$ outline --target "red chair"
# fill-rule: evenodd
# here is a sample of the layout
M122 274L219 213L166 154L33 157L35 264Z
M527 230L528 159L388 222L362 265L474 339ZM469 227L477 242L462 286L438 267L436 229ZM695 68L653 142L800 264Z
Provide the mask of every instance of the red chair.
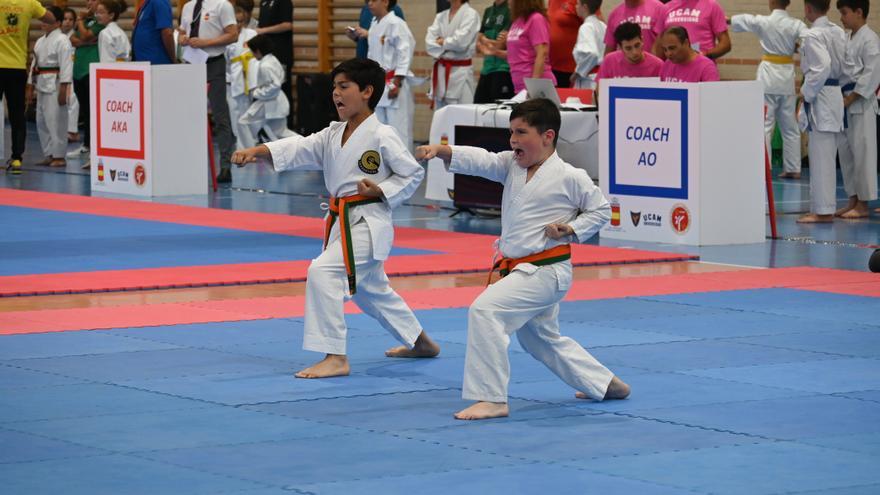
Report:
M588 105L593 104L593 99L594 91L590 89L557 88L557 92L562 103L565 103L568 98L572 96L579 98L582 104Z

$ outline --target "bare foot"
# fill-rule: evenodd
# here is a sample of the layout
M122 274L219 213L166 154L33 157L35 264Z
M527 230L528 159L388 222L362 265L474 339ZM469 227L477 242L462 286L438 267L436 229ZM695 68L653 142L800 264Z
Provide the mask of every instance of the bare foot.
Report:
M481 401L474 404L465 409L454 414L454 418L461 420L475 420L505 417L509 416L509 408L507 403L503 403L485 402Z
M304 369L296 373L294 377L311 379L316 378L322 378L338 376L346 376L350 374L350 367L346 355L341 355L327 354L323 360L310 367Z
M857 206L858 202L856 197L850 197L848 203L845 207L838 209L834 214L834 216L839 217L843 216L843 215L851 210Z
M801 178L801 173L797 172L785 172L778 175L778 178L785 179L794 179L796 180Z
M67 164L65 159L52 159L48 166L51 167L66 167Z
M440 352L440 347L430 339L426 332L422 331L411 350L406 346L398 346L390 349L385 352L386 357L407 358L427 358L436 357Z
M630 394L631 390L630 386L616 376L614 376L608 386L603 400L614 400L627 398ZM591 399L584 392L576 392L576 398L581 399Z
M810 213L811 214L806 214L797 219L797 223L833 223L833 214L821 215Z

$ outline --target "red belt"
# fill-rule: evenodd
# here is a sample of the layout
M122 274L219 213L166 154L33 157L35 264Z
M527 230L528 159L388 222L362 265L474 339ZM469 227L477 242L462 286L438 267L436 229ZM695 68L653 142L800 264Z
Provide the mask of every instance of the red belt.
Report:
M392 71L387 71L385 74L385 82L387 86L393 79L395 75L395 70L390 70Z
M431 102L430 107L432 110L434 107L434 101L437 97L438 69L441 64L445 69L445 82L444 91L448 91L448 86L451 69L454 67L465 66L471 66L472 62L471 59L457 60L441 59L437 59L434 64L432 78L432 93L434 97Z
M340 198L331 197L329 203L329 213L326 218L325 223L324 248L325 250L329 240L329 236L338 215L340 218L340 240L342 247L344 261L350 293L353 296L356 292L356 277L355 262L352 243L351 242L351 233L349 215L349 208L361 205L382 202L381 198L358 195L352 195Z
M598 65L594 67L588 74L596 74L598 73L600 69L600 65Z
M519 258L503 258L495 262L489 274L487 285L491 282L491 277L495 270L498 269L502 278L508 275L519 264L524 263L528 263L539 266L547 265L567 260L571 258L571 249L569 244L564 244L543 251Z

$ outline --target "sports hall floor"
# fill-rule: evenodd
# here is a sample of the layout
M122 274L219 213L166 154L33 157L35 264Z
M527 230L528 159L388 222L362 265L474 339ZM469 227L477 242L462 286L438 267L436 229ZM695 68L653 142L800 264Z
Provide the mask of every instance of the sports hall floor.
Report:
M485 272L392 277L392 285L409 301L424 327L443 347L438 359L408 360L384 358L383 350L396 344L376 323L347 305L351 377L297 381L291 373L321 357L301 350L303 283L266 270L301 270L321 246L305 225L314 225L324 190L319 173L276 174L260 167L233 170L234 183L209 196L164 198L131 212L130 203L88 199L90 181L75 159L64 171L28 166L21 177L0 177L0 493L133 494L544 493L787 493L880 494L880 275L867 273L867 259L880 242L880 218L804 227L793 222L807 207L808 179L775 183L781 239L754 245L697 248L590 240L589 252L603 257L603 264L576 268L576 283L561 309L562 332L576 339L634 388L628 400L602 403L574 399L574 393L511 341L511 417L481 422L456 422L451 414L467 405L460 397L468 304L485 283ZM499 220L461 215L428 204L420 192L394 215L400 230L391 265L412 273L432 270L419 263L464 262L450 247L456 234L499 234ZM199 287L135 290L147 276L159 287L179 287L181 278L202 277ZM486 236L463 236L460 242L486 243ZM27 149L39 149L32 127ZM681 255L699 257L689 261L663 261Z

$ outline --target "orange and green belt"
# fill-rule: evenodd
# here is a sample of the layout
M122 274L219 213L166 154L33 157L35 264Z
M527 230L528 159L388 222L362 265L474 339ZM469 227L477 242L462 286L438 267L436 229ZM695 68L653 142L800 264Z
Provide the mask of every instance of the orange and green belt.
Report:
M569 244L564 244L543 251L519 258L503 258L495 262L489 274L489 282L491 282L491 277L495 270L498 270L502 278L508 275L518 264L525 263L529 263L538 266L549 265L571 259L571 248Z
M340 217L340 241L342 246L343 256L350 293L353 297L356 292L356 274L355 261L351 236L351 229L349 213L351 207L381 202L382 198L359 195L353 195L339 198L331 197L329 203L329 213L325 221L324 250L327 247L331 230L335 223L337 217Z

